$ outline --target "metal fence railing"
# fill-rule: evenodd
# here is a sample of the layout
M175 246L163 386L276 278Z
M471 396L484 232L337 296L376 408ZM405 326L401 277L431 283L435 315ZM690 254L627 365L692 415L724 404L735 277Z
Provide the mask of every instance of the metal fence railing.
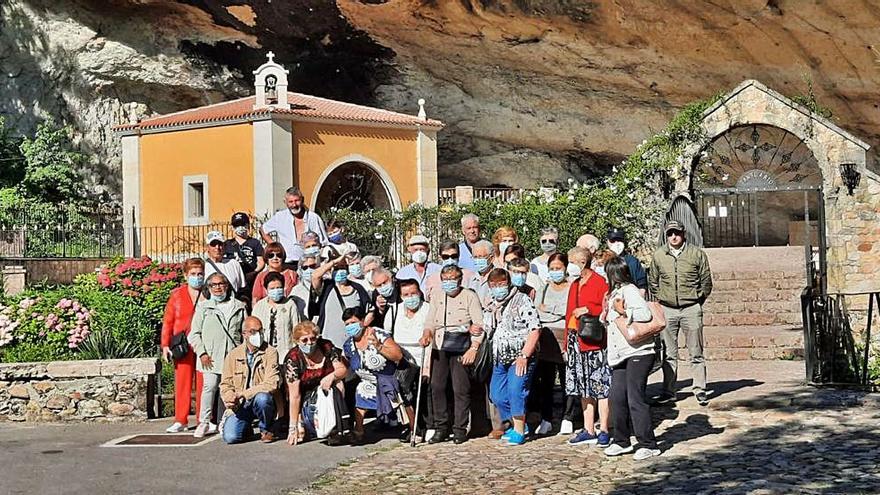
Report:
M58 205L50 211L41 210L30 211L25 209L14 211L0 211L0 257L74 257L101 258L123 254L123 229L121 213L118 209L93 210L67 205Z
M812 288L806 288L801 297L804 328L804 340L807 380L817 384L854 384L870 386L869 366L872 358L872 327L876 302L880 310L880 292L823 294ZM867 314L864 331L859 334L854 332L851 323L854 312L849 308L853 298L868 296Z

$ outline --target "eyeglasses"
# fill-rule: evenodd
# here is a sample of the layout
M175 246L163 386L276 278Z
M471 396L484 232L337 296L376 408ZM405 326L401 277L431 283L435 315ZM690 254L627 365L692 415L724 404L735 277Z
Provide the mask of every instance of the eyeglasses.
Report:
M268 260L275 259L282 259L282 257L281 253L277 252L272 252L270 253L266 253L266 257Z
M317 337L313 336L309 337L306 337L300 338L298 342L304 344L308 344L317 342Z
M440 257L442 260L455 259L459 259L459 255L457 254L441 254Z
M217 283L213 283L207 284L209 288L224 288L228 286L226 285L229 285L224 282L215 282Z

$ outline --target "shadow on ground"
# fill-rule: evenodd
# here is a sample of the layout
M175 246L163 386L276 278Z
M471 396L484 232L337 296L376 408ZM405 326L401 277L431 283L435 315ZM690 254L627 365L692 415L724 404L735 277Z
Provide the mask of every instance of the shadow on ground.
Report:
M608 492L614 494L682 493L796 493L819 494L846 493L880 493L880 432L878 425L880 397L853 391L808 389L781 400L775 395L754 398L746 407L753 413L765 409L779 419L778 423L745 429L742 436L724 438L714 449L668 455L646 462L625 479ZM658 438L664 451L675 445L692 439L723 432L725 428L709 425L709 411L682 410L681 414L689 414L683 423L673 425ZM655 410L655 417L671 414L672 408ZM787 400L790 404L785 407L776 407Z

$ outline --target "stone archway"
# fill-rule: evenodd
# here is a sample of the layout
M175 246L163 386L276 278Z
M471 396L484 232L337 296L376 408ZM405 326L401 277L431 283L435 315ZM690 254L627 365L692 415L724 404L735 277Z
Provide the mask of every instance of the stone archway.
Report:
M700 161L700 155L715 139L733 129L745 126L758 125L778 128L803 142L814 158L821 174L822 205L826 220L824 233L827 243L823 253L827 260L827 291L880 290L880 280L870 275L880 268L880 234L874 225L880 217L880 177L866 167L868 145L828 120L754 80L747 80L706 110L701 125L704 138L686 149L679 163L686 164L676 175L675 190L693 199L694 174ZM848 194L838 169L842 163L854 163L863 180L852 195Z
M362 160L340 161L326 169L315 189L314 208L318 211L327 211L331 208L347 208L357 211L365 211L373 209L394 209L399 208L399 200L390 178L380 169Z

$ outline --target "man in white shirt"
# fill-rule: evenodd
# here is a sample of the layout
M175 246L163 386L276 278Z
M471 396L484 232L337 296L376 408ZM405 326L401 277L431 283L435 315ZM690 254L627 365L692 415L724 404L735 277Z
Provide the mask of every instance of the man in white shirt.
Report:
M241 296L241 293L246 284L245 276L239 262L234 259L224 259L224 244L226 240L224 235L218 231L209 231L206 237L205 281L215 272L219 272L225 275L237 296Z
M310 231L317 233L322 246L327 246L328 240L324 222L318 214L311 211L304 205L303 193L295 186L287 189L285 196L285 201L287 208L277 211L260 229L261 236L266 243L275 241L269 234L273 232L277 233L277 239L283 246L287 255L286 264L295 269L303 254L303 248L300 240L303 233Z

